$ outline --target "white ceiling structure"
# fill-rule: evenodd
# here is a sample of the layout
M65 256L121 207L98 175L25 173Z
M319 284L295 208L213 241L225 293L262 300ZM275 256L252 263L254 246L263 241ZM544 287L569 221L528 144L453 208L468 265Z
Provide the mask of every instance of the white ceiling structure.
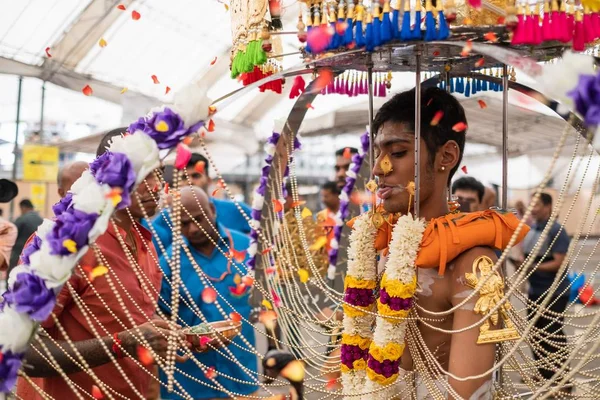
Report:
M199 80L208 87L208 95L215 100L241 86L229 77L229 54L231 43L229 13L221 0L0 0L0 144L0 165L11 164L15 130L18 76L24 76L21 121L35 124L40 118L42 80L46 82L44 122L61 121L67 134L63 137L69 142L60 145L66 150L90 151L101 132L126 125L155 105L172 100L173 93L190 83ZM282 95L254 90L246 94L224 109L219 110L216 120L217 130L209 137L211 149L224 172L243 162L244 156L259 150L259 141L269 135L275 119L286 117L294 104L285 91ZM330 134L339 136L319 142L337 146L356 145L367 121L367 96L353 98L337 95L316 97L299 132L307 136ZM509 109L510 151L515 157L532 150L550 152L558 140L563 123L556 115L515 92L511 92ZM498 93L486 92L467 99L461 98L466 110L470 129L466 158L473 167L498 157L498 147L501 142L501 100ZM287 30L295 30L299 3L295 0L284 0L282 19ZM392 92L399 92L414 87L414 74L397 72L394 76ZM295 35L282 35L284 53L296 52L300 44ZM288 68L302 62L298 56L284 57L283 67ZM95 93L90 97L84 96L80 90L89 84ZM477 99L483 99L489 104L485 111L479 108ZM135 9L142 17L133 21L131 14ZM529 185L536 177L522 181L524 186ZM377 98L374 106L381 105L386 100ZM151 75L156 75L160 83L153 83ZM126 7L125 12L116 8L120 3ZM104 48L99 45L101 38L108 44ZM166 94L166 85L172 89ZM284 88L289 91L291 82Z

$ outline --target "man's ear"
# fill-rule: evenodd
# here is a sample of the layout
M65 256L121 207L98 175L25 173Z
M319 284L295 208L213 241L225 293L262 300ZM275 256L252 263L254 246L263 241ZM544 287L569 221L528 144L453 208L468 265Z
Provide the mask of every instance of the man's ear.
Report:
M458 163L460 158L460 150L457 143L451 139L443 145L440 149L438 153L438 165L436 166L438 170L444 170L449 171L453 169Z

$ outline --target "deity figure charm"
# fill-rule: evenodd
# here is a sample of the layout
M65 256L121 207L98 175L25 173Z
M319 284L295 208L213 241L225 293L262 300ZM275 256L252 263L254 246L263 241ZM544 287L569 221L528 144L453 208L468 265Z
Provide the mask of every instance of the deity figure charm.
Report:
M480 256L473 263L473 273L465 273L465 278L469 287L476 288L481 281L485 282L479 290L479 298L476 303L474 308L474 312L482 315L485 315L504 299L504 282L502 277L497 271L493 271L494 262L488 256ZM519 335L509 317L508 312L511 308L511 304L507 300L501 306L486 319L480 327L480 333L476 344L498 343L505 341L518 339ZM505 327L501 329L490 330L490 326L497 326L501 316Z

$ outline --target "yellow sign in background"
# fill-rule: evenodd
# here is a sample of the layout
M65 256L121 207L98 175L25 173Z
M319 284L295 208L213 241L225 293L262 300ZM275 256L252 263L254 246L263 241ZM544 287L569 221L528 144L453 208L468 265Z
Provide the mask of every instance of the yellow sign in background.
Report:
M59 165L59 148L51 146L31 145L25 145L23 147L22 156L23 154L23 180L27 181L44 182L55 182L58 173Z
M46 198L47 191L46 190L47 185L44 183L32 183L30 189L30 199L34 206L35 210L45 210Z

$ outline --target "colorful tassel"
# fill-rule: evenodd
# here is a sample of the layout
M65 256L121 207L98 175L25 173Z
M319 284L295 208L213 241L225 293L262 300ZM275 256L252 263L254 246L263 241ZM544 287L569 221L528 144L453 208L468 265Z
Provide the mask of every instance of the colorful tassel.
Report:
M381 43L384 44L388 43L393 37L392 25L390 19L390 14L389 16L391 10L389 0L386 0L384 4L383 15L382 13L381 30L380 35L381 39Z
M541 27L539 22L540 20L540 10L539 3L537 3L535 7L534 12L531 18L532 20L531 24L533 32L533 42L530 44L537 45L538 45L542 43L542 32Z
M299 75L294 78L294 82L290 92L289 97L291 99L293 99L301 95L304 91L306 86L305 81L301 75Z
M408 41L412 39L411 24L410 1L405 1L404 11L402 17L402 25L400 35L400 39L404 41Z
M372 20L373 28L373 37L374 47L378 47L382 44L381 33L381 23L379 5L376 1L373 10L373 16Z
M397 1L397 6L393 9L392 16L391 26L392 30L392 37L395 39L400 39L399 19L400 15L400 0Z
M433 8L431 0L426 0L426 7L425 28L426 26L425 35L425 41L433 41L437 39L436 22L433 13Z
M518 21L513 34L511 42L512 45L520 45L525 43L526 22L524 7L520 5L518 10L517 19Z
M553 26L551 18L550 5L549 1L546 0L544 7L544 14L542 24L542 28L541 32L543 41L548 41L552 40L553 34Z
M412 30L411 31L411 38L414 40L421 40L422 36L421 27L421 11L422 9L420 1L416 1L416 11L415 24Z
M453 93L455 92L455 86L456 86L455 84L456 78L452 78L450 81L450 92Z
M575 24L573 41L572 46L573 50L579 52L585 50L585 36L583 24L583 18L579 9L575 13Z
M367 13L367 23L365 39L366 41L366 50L370 52L372 52L375 48L375 41L373 31L373 19L371 13Z
M444 14L441 0L437 0L437 4L436 8L438 16L438 25L437 40L445 40L450 37L450 32L449 27Z
M354 41L354 37L353 32L354 26L353 22L354 16L354 4L350 0L348 7L348 9L346 17L346 29L344 39L344 45L347 46L351 45Z
M476 90L479 91L477 92L482 91L482 84L481 80L477 79L476 82Z
M570 4L567 5L566 20L566 24L567 28L566 35L568 35L569 40L568 38L567 42L573 41L574 39L575 29L575 25L574 6Z
M470 78L467 82L464 93L465 97L470 97L471 93L471 83Z
M309 37L311 33L312 27L312 19L310 15L309 15L307 19L306 26L306 33L307 37ZM310 47L309 41L307 39L305 47L305 51L310 54L312 51Z
M591 43L595 40L595 36L594 29L592 22L592 17L590 12L589 7L584 7L583 24L584 36L585 44Z
M386 87L384 79L382 79L379 85L379 97L386 97L387 94Z
M477 87L477 80L473 81L472 80L471 89L471 94L475 95L478 92Z

